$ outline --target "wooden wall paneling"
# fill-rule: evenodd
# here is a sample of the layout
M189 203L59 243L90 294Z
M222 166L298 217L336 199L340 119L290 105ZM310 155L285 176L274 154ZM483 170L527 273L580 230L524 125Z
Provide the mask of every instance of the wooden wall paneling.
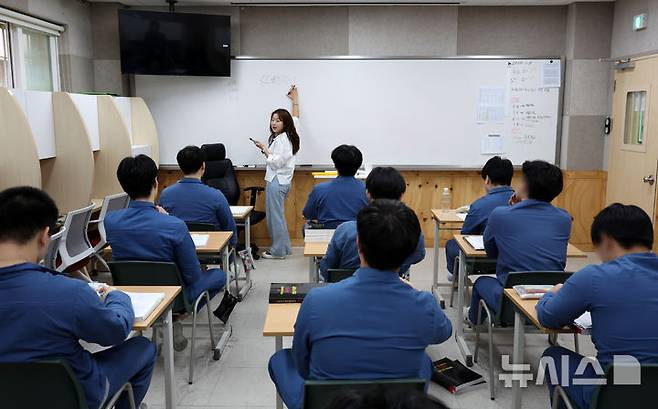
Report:
M36 143L25 113L18 102L10 92L5 88L0 87L0 190L15 186L26 185L41 188L41 174Z
M90 204L94 170L94 163L89 134L78 109L70 95L63 92L57 92L52 94L54 116L56 153L56 158L41 160L42 184L43 188L56 202L61 215Z
M133 97L131 100L131 110L132 124L128 124L128 126L132 126L132 143L135 145L149 145L151 150L151 158L159 165L159 140L156 126L150 110L143 99L139 97Z
M415 211L419 218L427 247L433 246L434 226L430 214L430 209L440 207L442 187L452 187L452 208L470 203L484 194L483 182L478 173L473 171L402 171L407 183L407 190L402 200ZM566 209L574 218L574 225L571 242L584 250L590 250L589 227L594 216L603 208L606 183L606 171L565 171L565 191L555 200L555 205ZM286 205L286 215L293 245L298 246L304 244L301 232L304 221L302 215L302 211L309 193L314 185L323 181L314 179L310 171L296 171ZM237 169L237 175L241 188L249 186L265 186L263 170L245 170ZM252 228L252 239L260 246L270 245L266 222L262 222ZM175 181L181 176L179 171L162 171L160 178L162 188ZM256 206L258 210L265 210L264 194L260 194ZM441 245L452 236L453 232L443 231L441 235ZM520 178L520 172L516 172L512 185L517 185ZM241 204L247 203L247 196L243 193Z
M101 199L108 195L119 193L122 189L118 182L116 175L117 166L122 159L131 155L131 141L127 126L124 121L112 97L103 95L98 97L99 130L100 136L100 150L94 153L94 180L92 192L92 198Z

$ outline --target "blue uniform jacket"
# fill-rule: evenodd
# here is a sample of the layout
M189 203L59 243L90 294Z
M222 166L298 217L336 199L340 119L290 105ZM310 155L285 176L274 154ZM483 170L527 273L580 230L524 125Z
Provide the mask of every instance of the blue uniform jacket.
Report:
M316 185L309 195L308 199L303 211L303 214L306 220L316 220L326 228L336 228L342 223L348 221L355 220L359 211L368 204L368 199L366 195L365 184L361 181L351 176L338 176L334 180Z
M295 326L292 353L298 373L305 379L366 379L419 377L423 373L428 374L429 360L425 352L427 345L441 343L450 337L452 330L451 324L430 293L416 290L401 281L396 273L367 268L361 268L351 277L340 282L311 290L303 302Z
M326 279L326 273L328 269L356 269L360 267L360 259L358 254L357 241L357 228L356 221L351 221L341 224L335 231L331 241L323 258L320 263L320 272ZM400 268L399 275L403 274L407 272L412 264L416 264L422 261L425 257L426 252L425 247L424 236L421 232L416 250L410 255L409 255Z
M128 208L108 213L104 221L108 242L112 248L113 259L118 261L128 260L174 262L178 268L185 286L185 293L189 302L193 302L203 291L213 289L217 290L223 288L226 282L226 275L221 269L211 269L203 272L197 257L195 246L185 223L176 217L159 213L155 208L154 204L146 201L131 201Z
M134 315L130 299L126 294L116 291L109 293L104 302L85 282L56 274L36 264L24 263L0 269L0 314L3 318L0 323L0 362L18 362L57 359L62 359L68 362L81 384L90 408L97 408L106 395L107 379L95 362L93 355L82 348L78 340L82 340L108 347L122 343L128 335L133 325Z
M482 234L487 224L490 213L497 207L507 207L510 198L515 191L509 186L500 186L492 189L485 195L481 197L472 203L461 230L461 234Z
M658 326L652 323L649 317L658 317L658 256L652 252L626 255L600 265L590 265L577 272L568 279L556 294L548 293L538 303L536 307L539 321L544 325L551 328L558 328L570 323L586 311L590 311L592 319L592 340L598 353L597 358L604 368L612 363L613 355L631 355L641 362L658 363Z
M234 235L230 238L230 245L235 246L237 242L237 232L236 225L230 210L230 205L222 192L204 184L197 178L184 178L163 190L160 197L160 205L166 209L168 213L186 222L206 223L211 224L222 231L233 231Z
M488 257L497 259L497 279L504 285L508 272L537 271L563 271L566 264L566 254L571 228L571 217L565 210L557 208L546 202L531 199L527 199L513 206L496 208L491 212L484 234L484 245Z

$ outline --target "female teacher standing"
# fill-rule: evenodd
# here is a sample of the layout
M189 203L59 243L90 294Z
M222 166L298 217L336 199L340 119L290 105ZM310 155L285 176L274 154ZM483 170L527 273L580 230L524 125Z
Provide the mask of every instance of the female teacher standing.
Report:
M300 147L300 139L296 129L299 116L299 108L297 87L293 85L287 95L292 100L292 116L287 109L277 109L271 114L270 127L270 134L267 145L259 141L253 141L266 158L266 209L268 230L272 241L272 245L269 251L264 252L262 256L267 259L283 259L287 256L292 254L292 250L286 221L284 204L289 192L295 166L295 157Z

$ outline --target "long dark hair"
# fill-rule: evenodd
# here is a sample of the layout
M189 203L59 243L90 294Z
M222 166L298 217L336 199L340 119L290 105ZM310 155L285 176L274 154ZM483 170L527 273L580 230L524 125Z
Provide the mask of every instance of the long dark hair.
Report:
M294 124L293 118L287 109L277 109L271 114L271 118L276 114L283 123L283 132L285 132L292 146L293 154L294 155L299 151L300 147L300 139ZM272 130L270 125L270 131L269 144L273 141L276 136Z

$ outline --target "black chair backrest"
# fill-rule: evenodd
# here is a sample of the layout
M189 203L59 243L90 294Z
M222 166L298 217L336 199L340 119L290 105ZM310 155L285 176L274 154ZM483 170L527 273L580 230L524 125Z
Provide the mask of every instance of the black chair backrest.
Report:
M327 283L336 283L341 281L352 276L356 270L354 269L327 269Z
M426 382L424 379L415 379L362 380L316 381L310 380L306 381L304 387L304 395L302 409L325 409L337 395L347 391L352 391L362 393L366 393L379 390L383 393L394 393L413 392L424 393Z
M9 363L0 363L0 408L7 409L45 408L52 409L87 409L86 398L75 374L65 361L55 360L53 361Z
M511 288L516 285L555 285L559 283L564 283L572 274L571 272L557 271L533 271L529 272L512 272L508 274L504 288ZM498 317L499 324L507 325L513 325L514 321L514 305L508 298L503 295L500 302Z
M113 281L113 285L118 286L179 286L184 287L179 271L175 263L171 262L135 261L113 261L108 263ZM182 290L173 303L173 312L192 311L192 306L186 298Z
M186 223L187 227L190 232L212 231L218 231L219 229L214 225L209 223L187 222Z
M632 365L616 366L610 367L606 375L606 385L600 387L594 392L591 403L590 408L595 409L608 409L631 408L652 407L651 402L655 401L656 391L658 387L658 364L644 364L639 368ZM616 384L616 377L631 383L634 376L639 370L639 384Z
M226 159L226 151L224 145L220 143L214 144L205 144L201 146L206 156L206 169L204 174L200 180L207 185L222 191L230 205L237 205L240 197L240 189L233 165L230 159Z

